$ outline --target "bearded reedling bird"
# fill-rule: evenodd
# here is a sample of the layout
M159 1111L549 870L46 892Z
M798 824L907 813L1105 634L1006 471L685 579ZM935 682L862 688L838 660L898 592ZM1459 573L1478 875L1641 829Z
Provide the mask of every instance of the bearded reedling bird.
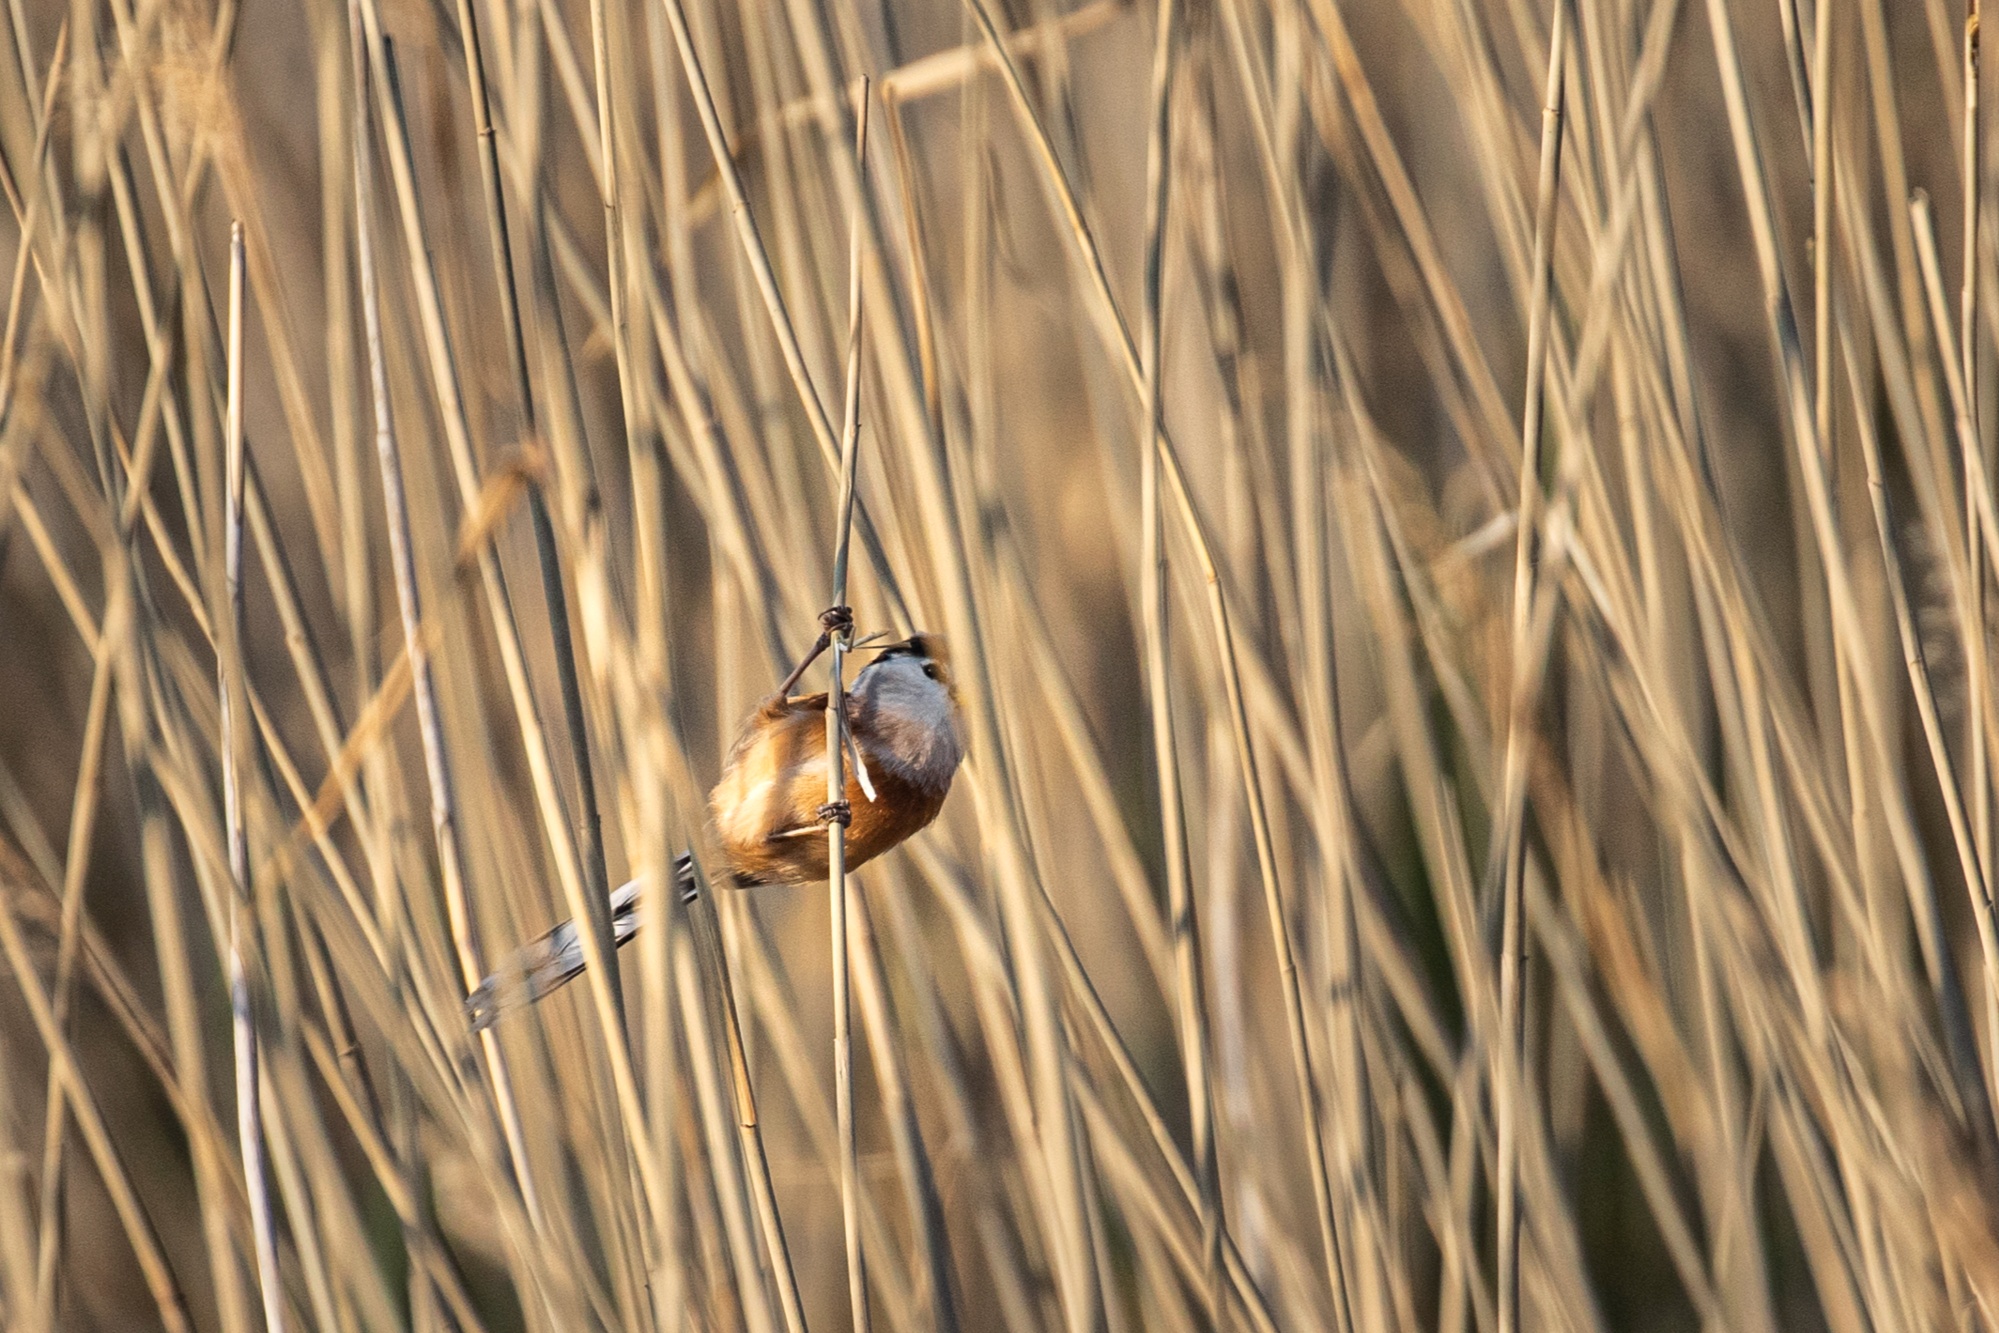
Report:
M785 682L750 715L710 796L711 821L729 881L739 887L814 883L828 878L828 822L845 823L847 868L856 869L928 826L940 813L963 753L958 705L942 637L924 632L883 648L855 678L845 700L850 749L844 801L827 803L826 693L793 698L789 691L829 642L831 633L851 629L851 617L838 607L821 618L827 631ZM585 961L577 922L565 921L522 949L476 989L465 1005L473 1032L489 1027L503 1010L538 1000L582 972ZM612 930L618 947L636 935L646 878L625 883L611 897ZM699 895L691 855L681 855L672 869L683 903Z

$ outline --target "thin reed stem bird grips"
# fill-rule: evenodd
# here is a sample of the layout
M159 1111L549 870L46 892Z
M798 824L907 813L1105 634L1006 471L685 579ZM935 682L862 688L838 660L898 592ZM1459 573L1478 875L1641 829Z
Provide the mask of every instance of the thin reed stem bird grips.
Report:
M865 1250L860 1228L858 1147L853 1095L851 1040L849 923L852 901L847 875L852 812L847 796L846 762L851 739L844 675L845 657L852 647L852 618L845 608L858 472L862 340L862 219L857 208L849 219L849 300L838 504L831 579L833 608L821 620L833 651L825 710L826 800L817 813L826 826L834 1022L835 1106L840 1149L840 1189L851 1323L854 1333L866 1333L870 1326ZM868 135L868 78L861 77L853 100L856 168L864 173ZM877 801L857 752L855 768L871 805Z

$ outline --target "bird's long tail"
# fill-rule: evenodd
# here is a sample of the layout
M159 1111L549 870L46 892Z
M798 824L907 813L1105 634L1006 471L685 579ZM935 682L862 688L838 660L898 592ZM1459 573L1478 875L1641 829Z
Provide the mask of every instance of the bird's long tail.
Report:
M476 1033L492 1025L503 1011L539 1000L581 973L586 965L579 924L572 920L560 923L534 941L517 950L502 966L482 981L464 1003L471 1030ZM640 877L621 886L611 895L611 925L615 944L620 948L636 935L641 921L640 901L650 879ZM682 855L673 862L673 879L683 903L692 903L699 895L699 884L690 855Z

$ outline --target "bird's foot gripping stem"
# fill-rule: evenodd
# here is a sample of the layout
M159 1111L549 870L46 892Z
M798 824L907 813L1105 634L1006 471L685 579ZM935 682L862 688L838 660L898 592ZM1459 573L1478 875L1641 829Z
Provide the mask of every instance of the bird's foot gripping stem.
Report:
M816 819L822 825L837 824L844 828L851 824L852 814L851 803L843 799L823 804L816 810Z
M779 697L789 697L793 689L809 667L830 647L835 636L850 638L854 627L852 607L842 605L828 608L818 616L821 631L813 646L781 684L778 691Z

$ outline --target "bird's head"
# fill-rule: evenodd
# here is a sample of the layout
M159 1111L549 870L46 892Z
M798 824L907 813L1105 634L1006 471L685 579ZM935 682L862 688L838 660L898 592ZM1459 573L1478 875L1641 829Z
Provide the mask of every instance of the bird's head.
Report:
M903 641L883 647L855 679L850 692L857 731L873 737L886 756L928 776L948 779L963 756L961 717L945 640L938 634L920 632Z

